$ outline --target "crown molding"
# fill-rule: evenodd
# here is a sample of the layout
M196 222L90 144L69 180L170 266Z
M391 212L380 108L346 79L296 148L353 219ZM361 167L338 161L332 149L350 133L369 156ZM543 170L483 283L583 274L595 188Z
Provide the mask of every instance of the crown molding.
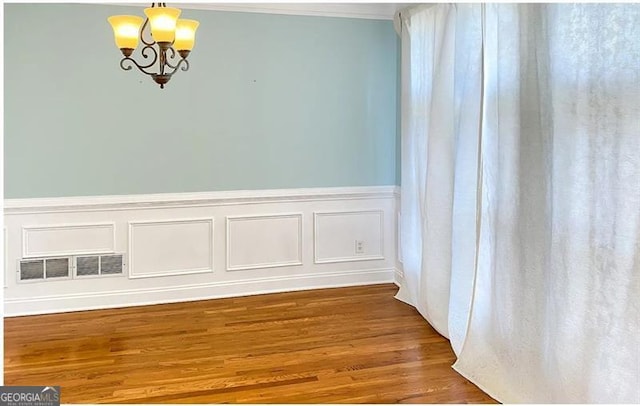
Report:
M172 4L183 9L218 11L262 13L291 15L335 17L369 19L392 20L396 11L401 8L407 5L407 3L196 3L190 3L176 2ZM137 3L106 3L113 5L125 6L148 7L148 3Z

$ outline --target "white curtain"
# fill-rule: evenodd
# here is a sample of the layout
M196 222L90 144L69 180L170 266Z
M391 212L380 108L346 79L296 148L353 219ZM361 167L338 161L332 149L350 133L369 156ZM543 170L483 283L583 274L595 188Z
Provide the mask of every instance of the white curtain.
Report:
M402 58L402 128L401 253L405 279L397 298L414 305L437 331L449 338L458 359L454 368L501 402L640 402L640 4L530 4L452 5L440 4L414 7L401 12Z

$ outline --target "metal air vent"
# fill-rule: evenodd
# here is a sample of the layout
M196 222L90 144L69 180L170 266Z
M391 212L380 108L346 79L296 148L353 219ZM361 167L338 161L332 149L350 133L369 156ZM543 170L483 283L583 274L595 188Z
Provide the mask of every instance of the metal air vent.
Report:
M69 270L70 258L54 258L52 259L46 259L45 264L46 278L60 278L69 277L70 273Z
M86 256L82 257L76 257L76 276L92 276L99 275L100 271L99 256Z
M104 255L100 257L101 267L101 274L104 275L123 274L123 255Z
M19 277L21 281L28 280L33 280L44 279L44 260L27 260L23 261L20 261Z
M54 280L58 279L69 278L71 274L70 270L71 258L69 257L61 257L59 258L28 259L19 261L18 278L20 282L33 281Z
M82 256L76 257L76 277L116 275L122 275L124 266L123 262L124 254L110 254L108 255Z

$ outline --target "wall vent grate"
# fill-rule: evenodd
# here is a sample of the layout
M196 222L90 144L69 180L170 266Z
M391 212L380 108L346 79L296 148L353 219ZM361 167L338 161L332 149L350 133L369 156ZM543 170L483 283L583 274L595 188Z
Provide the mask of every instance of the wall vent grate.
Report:
M45 262L46 278L62 278L69 277L70 273L69 270L69 266L70 262L69 258L53 258L51 259L46 259Z
M18 272L18 280L21 282L32 282L70 278L71 274L71 257L59 257L55 258L27 259L19 261Z
M114 275L123 273L123 255L104 255L100 257L101 267L101 271L100 269L102 275Z
M124 267L124 254L110 254L108 255L82 256L76 257L76 276L79 277L99 276L116 275L122 275Z
M25 260L20 262L20 273L19 271L20 280L33 280L44 279L44 260Z
M100 271L99 256L86 256L82 257L76 257L76 276L92 276L99 275Z
M119 276L124 275L125 262L124 261L124 254L108 254L104 255L71 256L67 257L43 258L37 258L23 259L18 261L18 282L39 282L55 280L108 276Z

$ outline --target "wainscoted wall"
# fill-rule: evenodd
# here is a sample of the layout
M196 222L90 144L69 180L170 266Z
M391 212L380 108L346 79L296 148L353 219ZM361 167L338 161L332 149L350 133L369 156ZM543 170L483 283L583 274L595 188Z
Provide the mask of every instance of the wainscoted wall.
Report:
M5 315L10 316L214 298L293 290L393 282L396 265L397 188L393 186L326 188L115 196L23 199L5 199L6 263ZM26 259L65 257L94 254L124 254L123 275L77 276L73 259L69 278L20 281L20 261Z
M383 15L361 10L344 18L254 13L184 9L182 17L201 21L189 72L179 72L163 91L139 71L123 72L107 17L114 14L142 14L142 6L70 4L7 4L4 8L6 62L5 73L4 191L6 196L4 221L5 315L20 315L165 302L393 281L396 268L396 186L399 182L398 41L389 13ZM61 52L42 38L54 38L72 52ZM26 264L20 281L20 260Z

